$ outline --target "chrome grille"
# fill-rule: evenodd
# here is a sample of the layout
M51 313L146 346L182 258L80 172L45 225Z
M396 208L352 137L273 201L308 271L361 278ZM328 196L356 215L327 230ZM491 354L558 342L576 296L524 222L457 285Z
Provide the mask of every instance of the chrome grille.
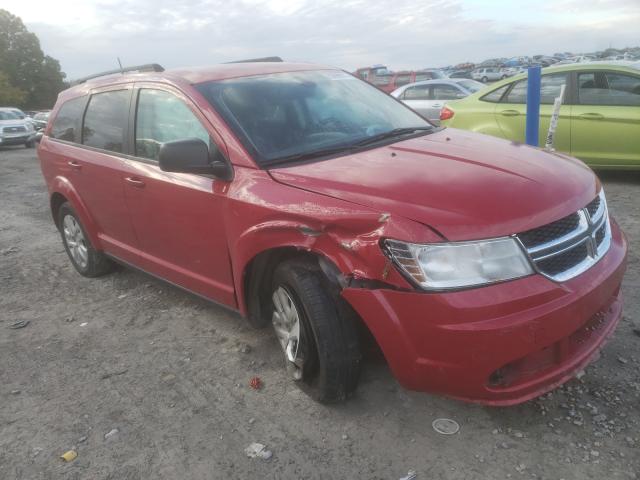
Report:
M26 132L26 127L22 126L18 126L14 127L4 127L3 132L6 133L19 133Z
M584 272L596 263L609 249L611 237L611 232L603 189L600 194L584 208L575 213L544 226L521 233L515 236L523 246L537 271L543 275L555 281L566 281Z
M519 237L524 246L528 248L532 248L569 234L575 231L580 226L580 217L576 212L564 218L541 227L519 234Z

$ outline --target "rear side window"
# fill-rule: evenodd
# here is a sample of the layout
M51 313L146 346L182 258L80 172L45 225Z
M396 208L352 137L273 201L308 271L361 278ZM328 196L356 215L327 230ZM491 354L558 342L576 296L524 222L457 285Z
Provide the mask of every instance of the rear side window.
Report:
M124 153L125 138L128 122L130 90L117 90L94 94L90 99L84 119L82 138L82 144L118 153Z
M82 114L86 103L86 96L83 96L69 100L62 105L55 119L50 132L50 137L57 139L76 143L80 143L80 126Z
M139 95L136 118L135 139L136 156L153 160L157 160L160 147L164 142L196 138L203 140L209 146L209 134L191 110L181 99L166 91L150 89L141 89Z
M585 105L635 106L640 106L640 77L610 72L592 72L588 73L580 73L578 77L578 93L579 103Z
M404 100L429 100L429 85L420 85L411 87L406 89L403 95Z
M433 86L433 98L436 100L448 100L452 99L461 98L462 92L457 88L451 85L445 84L439 84Z

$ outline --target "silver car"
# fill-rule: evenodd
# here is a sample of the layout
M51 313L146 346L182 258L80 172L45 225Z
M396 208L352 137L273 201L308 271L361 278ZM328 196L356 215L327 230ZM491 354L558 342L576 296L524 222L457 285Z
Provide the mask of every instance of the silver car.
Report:
M483 83L478 82L474 80L461 78L450 78L418 82L406 85L397 89L390 94L400 100L415 111L435 125L440 125L440 111L445 105L447 101L463 98L485 87Z
M474 80L478 80L484 83L496 81L501 80L508 76L503 72L501 68L495 67L489 68L480 68L472 71L471 76Z
M28 148L34 147L34 139L35 131L32 122L23 115L22 117L11 108L0 108L0 146L24 144Z

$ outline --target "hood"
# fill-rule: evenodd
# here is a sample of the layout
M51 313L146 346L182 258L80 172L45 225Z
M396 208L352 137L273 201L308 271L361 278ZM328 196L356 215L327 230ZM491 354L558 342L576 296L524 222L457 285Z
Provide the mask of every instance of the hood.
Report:
M549 223L583 207L595 197L599 188L598 181L590 169L577 159L484 135L448 128L434 133L351 155L300 165L269 170L277 182L372 208L382 213L402 216L432 227L448 240L455 241L489 238L514 234Z

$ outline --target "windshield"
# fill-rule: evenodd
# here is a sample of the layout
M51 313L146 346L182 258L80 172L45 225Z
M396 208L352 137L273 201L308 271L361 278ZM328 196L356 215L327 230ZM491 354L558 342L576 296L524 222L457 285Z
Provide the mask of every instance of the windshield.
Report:
M8 111L0 111L0 120L12 120L19 119L17 115L12 112Z
M282 73L209 82L197 86L200 91L224 118L261 165L265 165L293 157L342 148L347 149L366 144L366 139L379 137L389 132L397 132L397 137L411 133L400 129L428 129L432 126L412 111L376 88L342 71L323 70Z

